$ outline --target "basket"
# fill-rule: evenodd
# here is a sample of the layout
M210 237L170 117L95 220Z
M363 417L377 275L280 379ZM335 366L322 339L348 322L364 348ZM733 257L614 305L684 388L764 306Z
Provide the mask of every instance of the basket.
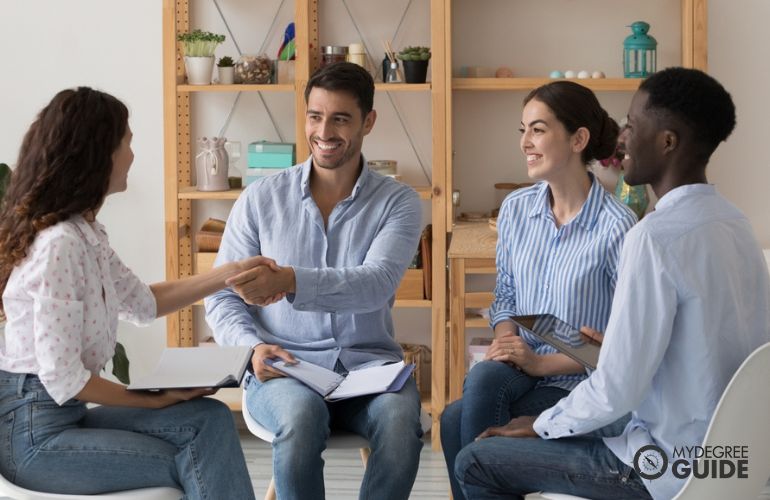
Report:
M409 364L413 363L415 366L413 373L418 391L422 397L426 397L430 395L431 379L431 351L427 346L419 344L401 343L404 354L404 363Z

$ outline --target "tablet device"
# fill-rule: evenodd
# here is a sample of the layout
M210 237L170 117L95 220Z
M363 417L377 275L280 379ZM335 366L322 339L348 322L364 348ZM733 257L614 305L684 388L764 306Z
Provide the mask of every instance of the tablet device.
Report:
M597 366L601 344L581 332L576 328L550 314L541 314L538 315L515 316L511 318L519 327L539 338L553 347L591 370L595 370Z

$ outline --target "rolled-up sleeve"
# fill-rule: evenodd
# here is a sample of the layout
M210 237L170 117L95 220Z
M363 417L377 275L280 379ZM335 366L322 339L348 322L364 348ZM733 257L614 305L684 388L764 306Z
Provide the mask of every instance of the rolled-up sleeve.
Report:
M119 303L119 319L141 326L150 324L157 316L157 306L155 297L149 286L138 278L120 259L110 247L111 254L109 258L111 275Z

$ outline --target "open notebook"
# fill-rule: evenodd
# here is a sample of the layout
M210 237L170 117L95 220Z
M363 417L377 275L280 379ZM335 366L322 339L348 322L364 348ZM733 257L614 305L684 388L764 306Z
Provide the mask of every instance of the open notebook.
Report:
M247 346L217 346L212 347L166 348L162 353L159 361L152 373L140 378L128 386L128 390L161 390L165 389L238 387L248 366L253 350Z
M414 369L414 364L405 365L403 361L351 371L345 376L309 362L300 360L295 364L288 364L284 361L279 359L270 359L265 362L288 376L295 378L320 394L328 401L334 401L372 394L388 392L396 392L400 390Z

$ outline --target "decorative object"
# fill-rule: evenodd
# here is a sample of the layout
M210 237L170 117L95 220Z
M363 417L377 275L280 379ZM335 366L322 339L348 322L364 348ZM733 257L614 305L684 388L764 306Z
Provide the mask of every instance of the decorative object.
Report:
M560 79L565 77L563 76L565 76L563 72L558 70L553 70L555 71L551 71L549 75L549 78L556 79Z
M382 42L384 48L388 66L387 69L384 68L385 73L383 82L388 83L399 83L403 82L398 61L389 40Z
M234 84L234 63L233 59L229 56L223 56L217 63L218 75L218 79L220 84Z
M321 65L322 67L333 63L346 61L348 50L348 46L322 46L322 52Z
M566 70L564 73L564 77L567 78L575 78L577 77L577 73L575 71L571 70Z
M185 64L185 68L189 85L207 85L211 83L212 74L214 63L214 52L217 46L225 40L225 36L203 31L197 29L191 32L180 33L177 38L183 45Z
M226 191L230 189L228 178L228 155L224 147L226 140L224 137L213 137L211 138L203 137L198 139L199 152L196 156L196 187L198 191Z
M409 46L400 51L397 57L403 62L405 79L405 83L425 83L427 74L428 62L431 57L431 53L428 47L417 46L413 47Z
M641 219L645 214L649 201L646 185L631 186L624 181L624 172L620 170L615 192L615 196L622 202L628 206L636 214L638 219Z
M582 70L578 72L577 77L579 79L586 79L590 78L591 75L590 74L587 70Z
M241 157L241 145L240 141L231 141L227 140L224 145L225 150L228 156L228 180L230 189L238 189L242 188L243 182L243 177L241 172L237 165Z
M279 84L290 84L294 82L295 76L295 57L296 53L295 36L295 24L292 22L286 26L282 43L279 49L277 59L275 63L275 81Z
M388 176L397 175L397 160L367 160L367 166L371 171L376 172L382 175Z
M600 79L605 78L605 74L601 71L594 71L591 76L592 79Z
M225 228L225 221L213 218L208 218L197 233L195 237L199 252L218 252Z
M630 24L633 34L625 39L623 44L624 50L623 62L624 64L624 76L627 78L645 78L656 71L656 53L657 41L651 36L647 34L651 25L642 21L638 21Z
M514 75L512 69L508 67L501 67L496 70L495 75L496 78L512 78Z
M348 50L346 58L347 61L354 63L365 68L366 66L366 53L364 45L361 43L353 43L348 46Z
M271 81L273 69L273 62L266 54L261 54L256 56L252 55L242 55L239 59L235 66L235 82L243 84L267 84Z

